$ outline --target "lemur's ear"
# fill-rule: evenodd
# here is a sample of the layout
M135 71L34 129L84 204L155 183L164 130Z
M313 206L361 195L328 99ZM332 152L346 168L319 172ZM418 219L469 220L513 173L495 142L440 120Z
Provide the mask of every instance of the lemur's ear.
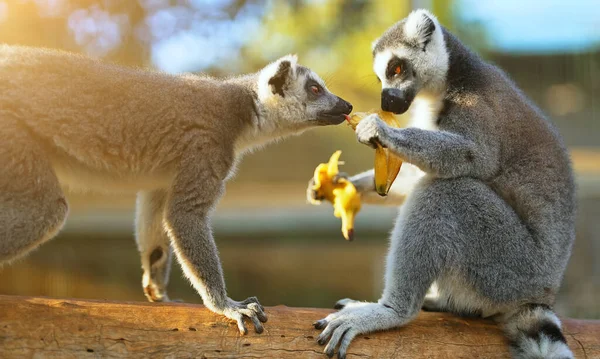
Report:
M260 73L259 78L259 96L263 99L269 96L276 95L283 97L285 97L284 91L289 84L296 77L297 55L287 55L266 66Z
M435 16L426 10L420 9L410 13L404 26L405 35L407 39L414 43L415 46L425 51L426 46L432 39L439 24Z

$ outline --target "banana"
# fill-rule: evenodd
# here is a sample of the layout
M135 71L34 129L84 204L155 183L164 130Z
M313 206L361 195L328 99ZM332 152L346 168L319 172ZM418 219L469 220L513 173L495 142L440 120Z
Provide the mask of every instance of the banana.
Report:
M354 236L354 220L361 207L361 198L354 185L348 180L342 177L338 177L338 167L341 151L337 150L330 158L328 163L319 164L316 168L314 174L314 184L312 188L317 193L318 197L323 198L332 203L334 208L334 216L342 219L342 233L346 240L352 241ZM318 201L313 201L312 204L318 204Z
M384 148L377 142L375 152L374 168L375 176L375 188L378 194L382 196L386 196L390 189L400 170L402 163L401 159L386 148ZM395 127L400 127L400 124L393 113L379 110L377 111L363 112L359 112L347 117L348 123L354 131L360 121L372 113L378 114L380 118L390 126Z

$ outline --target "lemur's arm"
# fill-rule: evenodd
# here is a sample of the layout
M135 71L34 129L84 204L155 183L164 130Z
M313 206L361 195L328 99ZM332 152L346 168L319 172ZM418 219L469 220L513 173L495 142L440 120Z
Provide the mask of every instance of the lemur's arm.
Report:
M444 178L448 178L466 176L483 179L490 178L496 173L499 161L497 148L488 143L475 141L465 135L446 131L432 131L415 128L407 128L399 129L388 126L376 115L371 115L361 121L357 127L356 132L359 142L370 145L376 142L396 153L405 161L413 164L425 172Z
M404 203L405 199L412 190L414 186L424 173L416 167L408 163L404 163L387 196L381 196L375 191L374 176L374 171L373 169L354 175L348 179L356 186L358 192L362 195L361 199L363 203L375 205L394 206L398 206Z
M242 317L247 317L253 321L256 331L260 333L263 329L261 323L267 320L262 307L254 297L238 302L228 298L218 253L209 224L209 217L224 190L224 181L230 170L233 160L233 149L221 149L217 140L212 143L195 143L188 146L166 202L164 225L184 273L201 296L205 305L211 310L236 321L241 334L246 332ZM209 141L203 136L197 136L200 140Z
M406 198L411 191L418 180L422 177L424 173L416 167L408 163L403 165L387 196L381 196L375 191L374 174L373 169L349 177L345 174L338 174L351 181L361 195L361 200L363 204L387 206L398 206L403 204ZM307 191L307 200L311 203L318 203L324 199L317 196L317 192L312 189L314 185L314 178L309 180Z

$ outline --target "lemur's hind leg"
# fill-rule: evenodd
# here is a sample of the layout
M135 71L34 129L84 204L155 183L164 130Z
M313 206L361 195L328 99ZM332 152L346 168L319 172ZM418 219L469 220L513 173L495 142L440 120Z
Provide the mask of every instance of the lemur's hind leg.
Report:
M136 211L136 240L141 258L143 273L143 277L142 282L144 293L149 301L154 302L164 302L169 301L166 288L168 283L171 266L172 255L173 253L170 244L170 240L163 226L163 219L167 192L162 190L154 190L156 191L142 192L138 193Z
M21 128L15 123L8 121L2 124L3 129L0 133L0 264L8 263L26 254L57 234L64 224L68 211L68 205L50 162L45 153L27 131Z

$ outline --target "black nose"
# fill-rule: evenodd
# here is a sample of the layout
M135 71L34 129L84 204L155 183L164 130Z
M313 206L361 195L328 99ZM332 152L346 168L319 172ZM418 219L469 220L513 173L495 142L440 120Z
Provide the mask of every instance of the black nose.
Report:
M381 96L381 106L382 110L395 113L396 114L401 114L407 111L413 99L413 96L411 96L405 92L395 88L387 88L383 90Z
M352 104L348 102L343 99L338 97L338 102L336 105L336 107L340 109L342 113L346 114L350 114L353 108Z
M344 101L345 103L345 107L346 105L347 110L346 114L350 114L351 113L353 108L352 104L346 101Z

